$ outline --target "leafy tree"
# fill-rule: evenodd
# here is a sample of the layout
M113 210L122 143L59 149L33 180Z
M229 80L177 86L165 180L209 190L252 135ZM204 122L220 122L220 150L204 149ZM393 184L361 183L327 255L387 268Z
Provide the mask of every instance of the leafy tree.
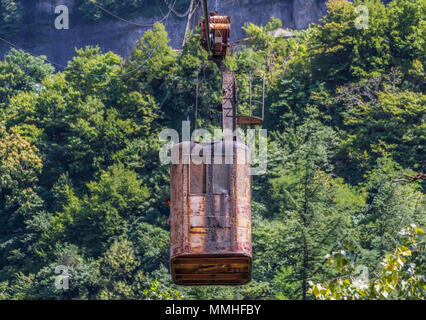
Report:
M425 12L425 1L418 1L398 0L396 1L392 1L388 6L389 15L393 18L390 21L390 47L393 63L395 65L399 65L407 72L418 63L424 77L425 60L425 41L426 41L424 12Z
M0 35L9 35L17 32L20 28L19 26L22 21L23 12L23 7L21 1L5 0L0 0Z
M374 278L368 279L368 283L364 283L357 273L357 268L347 256L345 251L335 252L329 259L329 263L335 267L341 275L336 281L319 284L311 283L310 292L314 294L317 299L324 300L341 300L392 299L425 300L426 286L424 276L425 250L424 233L422 229L418 228L413 224L400 232L404 237L402 244L398 246L392 254L387 254L382 263L382 269L376 274L372 274Z
M108 52L102 55L99 47L91 47L87 46L83 49L76 49L76 56L69 63L64 73L68 82L72 83L74 89L82 95L86 96L91 94L103 99L109 91L104 89L116 84L116 80L114 76L118 74L122 71L121 67L122 61L119 56L111 52Z
M312 70L314 79L325 81L332 86L338 83L346 82L366 77L374 76L384 71L389 64L390 54L389 44L387 40L389 19L385 6L378 0L355 1L354 3L344 0L332 0L327 2L328 14L323 20L322 26L317 24L310 43ZM357 28L354 23L358 16L355 9L357 5L363 5L368 8L369 16L369 23L367 28Z
M99 298L111 300L124 299L172 300L180 299L180 295L178 292L162 287L161 283L157 281L153 281L148 287L146 277L139 268L140 264L137 260L131 242L127 240L118 242L114 242L110 248L99 261L100 270L100 274L102 278L102 288L99 294Z
M104 289L101 289L99 299L135 299L138 292L141 293L143 286L144 274L135 271L140 266L132 249L132 243L126 239L120 242L114 242L110 248L99 261L100 267L100 273L105 282L104 285Z
M417 169L425 166L423 154L425 142L423 133L426 127L425 120L425 94L402 89L397 87L400 80L399 73L395 72L387 77L393 79L393 83L376 78L363 82L354 84L341 88L338 100L344 102L346 109L343 113L344 121L348 133L347 146L352 158L358 158L362 165L371 165L370 161L374 161L379 156L392 155L395 160L405 166ZM365 159L365 153L374 157Z
M129 80L129 84L131 88L137 90L144 89L151 93L160 91L157 89L162 87L165 78L172 70L176 61L176 56L172 49L168 44L169 40L164 25L156 23L152 29L145 32L141 39L137 41L136 45L129 59L126 64L125 71L134 73L132 77Z
M366 203L364 209L352 216L356 226L359 230L358 236L359 238L358 244L363 248L360 253L356 255L361 263L367 265L370 269L375 270L378 266L378 262L385 253L390 251L401 241L399 232L402 225L416 224L424 227L425 221L423 214L425 208L424 203L424 196L418 189L418 185L414 184L402 184L391 181L400 175L397 165L388 158L382 158L377 161L377 167L368 174L364 189L366 196Z
M46 58L45 56L35 57L21 50L11 49L11 50L0 63L0 108L2 108L8 103L10 98L21 92L40 92L42 88L42 80L49 75L53 73L54 69L50 64L44 62Z
M31 253L31 246L34 241L34 236L33 231L30 227L30 223L37 215L43 211L43 202L40 198L37 192L37 187L38 177L42 168L42 162L39 156L37 148L29 143L13 130L7 131L3 123L0 123L0 240L0 280L16 267L20 266L24 270L32 268L31 264L27 264L28 253Z
M177 58L174 72L168 76L165 83L164 94L163 108L165 121L164 125L176 129L181 128L181 122L188 120L200 127L204 127L209 129L215 126L214 120L217 119L212 108L221 103L221 78L218 68L212 63L207 63L207 53L199 46L200 34L189 33L182 53Z
M287 157L287 161L277 171L277 177L271 181L273 194L278 206L280 217L285 221L286 229L284 233L287 265L291 265L294 270L292 280L300 280L298 295L307 300L308 280L318 274L327 274L323 261L324 254L333 248L338 240L346 236L350 223L350 212L356 210L360 203L353 191L338 180L331 177L330 155L336 142L335 138L330 130L319 127L315 121L311 121L295 134L306 140L300 144L295 152Z
M143 214L144 201L149 197L149 192L147 188L142 186L136 175L133 171L126 169L123 165L119 164L113 166L106 171L101 173L99 181L87 184L88 194L81 199L71 195L70 204L64 207L63 211L58 213L54 218L52 231L54 239L62 239L83 245L92 255L97 256L101 253L113 238L118 236L124 232L128 227L130 217L136 217Z

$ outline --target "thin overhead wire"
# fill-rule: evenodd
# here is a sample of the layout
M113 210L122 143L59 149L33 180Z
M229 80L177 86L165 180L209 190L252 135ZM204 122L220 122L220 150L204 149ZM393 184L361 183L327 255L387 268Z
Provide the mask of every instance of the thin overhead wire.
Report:
M198 112L198 108L199 90L199 79L200 69L198 63L197 65L197 69L196 86L195 109L195 129L197 129Z
M80 70L73 69L49 60L36 55L27 50L24 49L9 41L5 39L0 37L0 41L2 41L12 47L19 49L36 58L54 65L64 69L68 69L69 71L73 71L78 73L96 77L123 77L133 73L143 68L150 60L158 48L160 44L162 39L159 39L156 46L155 46L150 54L145 61L130 71L125 73L115 75L101 74L88 73ZM177 0L174 0L173 5L167 14L164 24L166 26L169 17L175 5Z
M90 3L99 9L103 11L113 17L129 24L134 25L140 27L150 27L154 26L155 23L164 21L168 18L169 14L169 12L160 19L152 23L146 24L142 24L131 21L128 20L119 16L103 7L99 5L94 1L93 0L89 0ZM170 10L173 11L173 9Z
M201 7L201 0L195 0L195 4L193 6L193 10L191 13L191 18L190 20L192 21L191 26L192 24L192 29L195 29L196 26L198 26L201 20L200 15L202 14L200 13ZM195 19L194 17L195 15Z
M158 1L160 0L155 0L157 6L161 14L164 15L164 13Z
M191 9L191 2L188 7L188 8L185 13L180 13L175 10L172 7L172 11L177 17L184 18L190 13ZM168 7L170 10L171 6L170 8L171 4L171 0L170 3L168 0L164 0L164 2Z
M37 59L41 60L41 61L50 63L51 64L62 68L66 68L67 67L49 60L47 58L43 58L32 53L13 43L1 37L0 36L0 41L1 41L9 45L9 46L23 51Z
M158 108L161 109L162 107L165 103L168 98L169 98L170 94L170 90L168 90L165 96L160 104Z

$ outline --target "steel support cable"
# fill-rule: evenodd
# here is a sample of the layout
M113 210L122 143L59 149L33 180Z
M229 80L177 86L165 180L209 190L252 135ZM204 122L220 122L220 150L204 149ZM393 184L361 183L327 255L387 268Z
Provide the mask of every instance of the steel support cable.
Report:
M162 10L160 5L158 1L160 0L155 0L157 6L161 14L161 15L165 15L164 14L163 10Z
M191 9L191 3L190 3L188 8L185 13L180 13L178 12L174 9L172 9L172 11L177 17L184 18L190 13ZM170 1L170 4L168 0L164 0L164 2L168 7L170 10L171 3Z
M41 61L50 63L51 64L62 68L66 68L67 67L57 63L56 63L47 59L45 59L30 52L15 44L1 37L0 36L0 41L1 41L9 45L10 47L15 48L21 50L37 59L41 60Z
M197 69L196 86L196 90L195 113L195 129L197 129L198 112L198 108L199 90L199 79L200 69L198 63L197 65Z
M73 71L82 74L98 77L122 77L133 73L139 70L147 64L150 60L158 48L160 44L162 39L159 39L156 46L155 46L150 54L146 60L134 69L128 72L120 74L114 75L102 74L97 74L89 73L79 70L74 69L54 62L47 59L44 59L18 46L7 40L0 37L0 41L2 41L12 47L14 47L23 51L37 59L44 61L64 69L68 69L69 71ZM164 25L166 26L168 18L173 10L169 10L165 20ZM177 0L174 1L172 8L173 8Z
M197 13L197 20L193 19L193 24L192 22L193 28L194 29L201 21L201 0L196 0L196 6L195 4L193 14Z
M127 19L121 17L110 11L99 5L94 1L92 0L88 0L90 3L99 9L112 16L115 18L127 23L133 25L140 27L150 27L154 26L155 23L164 21L168 18L169 14L169 13L164 16L159 20L156 21L152 23L146 24L142 24L127 20ZM173 8L172 11L174 10Z
M209 31L210 25L209 20L208 7L207 0L203 0L204 13L205 19L206 37L207 46L208 50L207 50L210 55L210 39L209 41L210 29Z

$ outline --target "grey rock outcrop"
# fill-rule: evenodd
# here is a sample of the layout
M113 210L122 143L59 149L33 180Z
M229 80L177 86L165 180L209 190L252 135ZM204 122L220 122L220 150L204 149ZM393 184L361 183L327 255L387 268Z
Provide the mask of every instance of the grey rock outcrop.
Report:
M89 45L99 45L104 53L110 50L124 57L128 57L136 42L148 28L137 27L112 18L99 23L84 23L75 18L76 21L70 20L70 30L56 30L54 26L54 19L44 22L41 27L30 36L21 35L8 39L32 53L45 55L51 60L60 64L64 65L75 55L75 48L80 48ZM232 16L232 41L244 38L245 34L241 28L245 23L250 22L260 25L266 24L271 17L279 18L283 23L284 28L302 29L307 27L311 23L317 21L326 14L325 0L222 0L218 2L220 14ZM185 26L187 21L172 14L167 23L166 28L169 34L170 44L175 48L179 48L182 43ZM71 13L73 9L73 0L45 0L38 2L32 16L36 17L54 13L55 7L61 4L68 5ZM155 21L156 17L149 19L141 17L134 20L139 23L148 23ZM10 49L8 45L1 43L0 48L1 57ZM210 1L213 10L214 1ZM191 24L195 26L195 19Z

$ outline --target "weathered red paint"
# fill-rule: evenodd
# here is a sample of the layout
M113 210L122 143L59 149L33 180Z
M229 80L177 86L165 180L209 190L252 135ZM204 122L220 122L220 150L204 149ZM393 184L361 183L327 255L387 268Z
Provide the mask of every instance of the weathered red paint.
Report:
M204 19L200 24L201 31L202 35L201 40L201 44L207 51L208 49L207 41L211 41L210 48L214 56L218 56L222 58L226 57L228 47L229 47L230 30L230 26L231 18L228 16L217 16L216 13L210 13L209 22L209 35L207 35L206 24Z
M185 285L235 285L248 283L251 278L252 249L251 240L251 184L249 150L245 145L239 142L233 142L233 164L228 165L229 174L228 189L227 194L213 194L213 164L206 164L206 194L191 194L190 178L191 170L191 164L184 164L182 160L182 154L185 144L190 144L188 150L192 150L197 143L184 142L174 147L179 149L179 157L180 163L172 165L171 176L171 271L174 283ZM224 150L224 141L215 141L202 144L211 149L212 159L214 159L214 147ZM245 161L241 161L240 157L244 157Z

